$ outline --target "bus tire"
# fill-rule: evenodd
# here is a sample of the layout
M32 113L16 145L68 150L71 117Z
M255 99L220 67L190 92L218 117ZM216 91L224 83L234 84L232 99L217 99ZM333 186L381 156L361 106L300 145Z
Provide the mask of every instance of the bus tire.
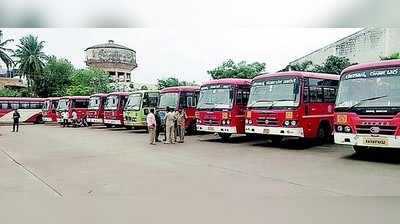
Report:
M320 125L319 126L317 134L318 143L322 144L329 143L331 138L330 136L331 130L330 125L326 122L322 121Z
M126 126L124 127L128 130L132 130L134 128L131 126Z
M104 125L108 128L112 128L112 125L108 124Z
M219 137L224 140L228 140L230 138L232 134L228 133L218 133Z

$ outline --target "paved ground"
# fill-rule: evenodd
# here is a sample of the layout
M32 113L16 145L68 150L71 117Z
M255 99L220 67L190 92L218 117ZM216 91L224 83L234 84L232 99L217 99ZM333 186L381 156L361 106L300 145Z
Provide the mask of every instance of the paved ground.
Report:
M290 141L278 146L270 145L261 139L235 138L225 143L212 135L189 136L184 144L151 146L147 144L147 134L141 131L130 131L122 129L107 129L99 127L85 128L61 128L57 126L36 125L21 127L21 133L10 133L6 127L0 127L0 207L0 219L8 221L3 223L17 223L38 218L44 223L60 223L60 216L67 223L75 222L100 223L114 223L126 221L128 216L137 221L148 223L199 223L210 222L211 216L214 223L264 223L268 212L270 217L290 218L285 211L272 209L281 203L299 213L297 201L305 199L305 204L317 210L319 202L325 205L327 201L337 198L324 196L400 196L400 156L392 153L377 154L372 153L362 158L354 156L350 148L332 145L316 146L304 149L300 142ZM75 211L70 214L64 211ZM322 210L319 215L324 216ZM294 197L296 202L292 204Z

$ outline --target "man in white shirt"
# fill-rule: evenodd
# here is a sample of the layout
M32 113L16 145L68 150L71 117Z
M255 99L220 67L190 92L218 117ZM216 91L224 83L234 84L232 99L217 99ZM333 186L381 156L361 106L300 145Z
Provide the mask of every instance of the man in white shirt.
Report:
M156 127L156 121L154 113L154 109L152 107L150 110L150 113L147 115L146 120L147 125L150 139L150 143L151 145L155 145Z
M78 126L78 116L76 111L74 110L73 109L72 116L73 126L76 127Z

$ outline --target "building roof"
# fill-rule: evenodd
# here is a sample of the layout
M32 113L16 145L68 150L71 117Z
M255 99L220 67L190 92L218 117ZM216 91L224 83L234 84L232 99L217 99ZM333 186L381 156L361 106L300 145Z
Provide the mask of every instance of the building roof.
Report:
M253 81L257 81L258 80L271 78L278 77L283 77L287 76L288 77L293 76L309 78L318 78L338 80L340 79L340 76L335 74L319 73L308 72L294 71L289 71L287 72L279 72L267 74L262 74L254 78Z
M1 86L6 87L15 87L24 88L26 87L23 83L21 79L11 78L4 78L0 77L0 88Z
M221 84L225 84L242 85L250 85L251 83L251 79L239 79L231 78L228 78L224 79L210 80L203 83L202 86L206 85Z
M172 92L189 91L187 92L195 91L199 91L200 89L200 87L198 86L178 86L174 87L168 87L161 90L161 93Z
M113 40L109 40L108 43L105 43L99 44L86 48L85 51L89 49L104 48L112 48L128 50L136 52L134 50L127 47L119 44L115 44Z
M384 61L380 61L376 62L359 64L351 66L347 68L342 71L342 74L346 73L359 71L364 70L376 69L392 67L400 67L400 60L386 60Z

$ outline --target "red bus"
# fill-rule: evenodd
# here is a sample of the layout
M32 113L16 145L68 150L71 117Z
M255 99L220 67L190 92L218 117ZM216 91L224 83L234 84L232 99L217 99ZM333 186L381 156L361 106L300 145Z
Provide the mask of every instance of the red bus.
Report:
M232 134L245 134L245 115L246 107L250 91L251 83L251 79L221 79L219 80L214 80L204 83L201 87L199 101L197 107L197 111L196 115L197 119L197 131L218 133L221 138L225 139L229 138Z
M275 143L279 143L283 137L291 137L311 139L318 139L322 142L327 141L332 138L333 127L334 107L337 91L339 75L291 71L289 72L281 72L261 75L253 79L248 105L248 110L246 116L246 133L266 135Z
M40 98L32 98L10 97L0 97L0 123L13 123L13 113L16 108L20 114L20 122L33 123L42 123L42 115L41 110L43 106L44 99Z
M42 110L42 118L44 122L57 122L57 115L56 110L58 105L59 97L51 97L45 99Z
M160 98L159 103L157 108L157 112L160 116L161 120L164 127L164 120L166 112L166 108L169 107L175 110L179 110L183 109L187 116L185 123L186 130L190 133L196 132L196 120L195 115L196 111L196 107L200 90L199 86L178 86L176 87L170 87L162 89L160 93Z
M342 72L335 111L335 131L334 135L335 143L353 146L355 152L359 153L371 148L400 148L400 60L392 60L373 63L363 64L352 66L346 69Z
M114 92L109 94L108 94L104 110L104 124L108 127L117 126L122 127L120 126L124 126L124 118L123 114L125 105L127 101L129 94L129 92Z
M78 117L79 120L83 119L87 119L86 118L89 102L89 97L87 96L64 96L66 97L61 97L58 103L57 110L57 121L58 123L62 123L62 112L67 112L68 114L68 122L71 123L72 121L72 114L73 110L76 110Z
M95 94L90 96L89 105L88 107L87 118L88 125L97 124L104 124L104 110L105 104L108 94L100 93L99 94Z

